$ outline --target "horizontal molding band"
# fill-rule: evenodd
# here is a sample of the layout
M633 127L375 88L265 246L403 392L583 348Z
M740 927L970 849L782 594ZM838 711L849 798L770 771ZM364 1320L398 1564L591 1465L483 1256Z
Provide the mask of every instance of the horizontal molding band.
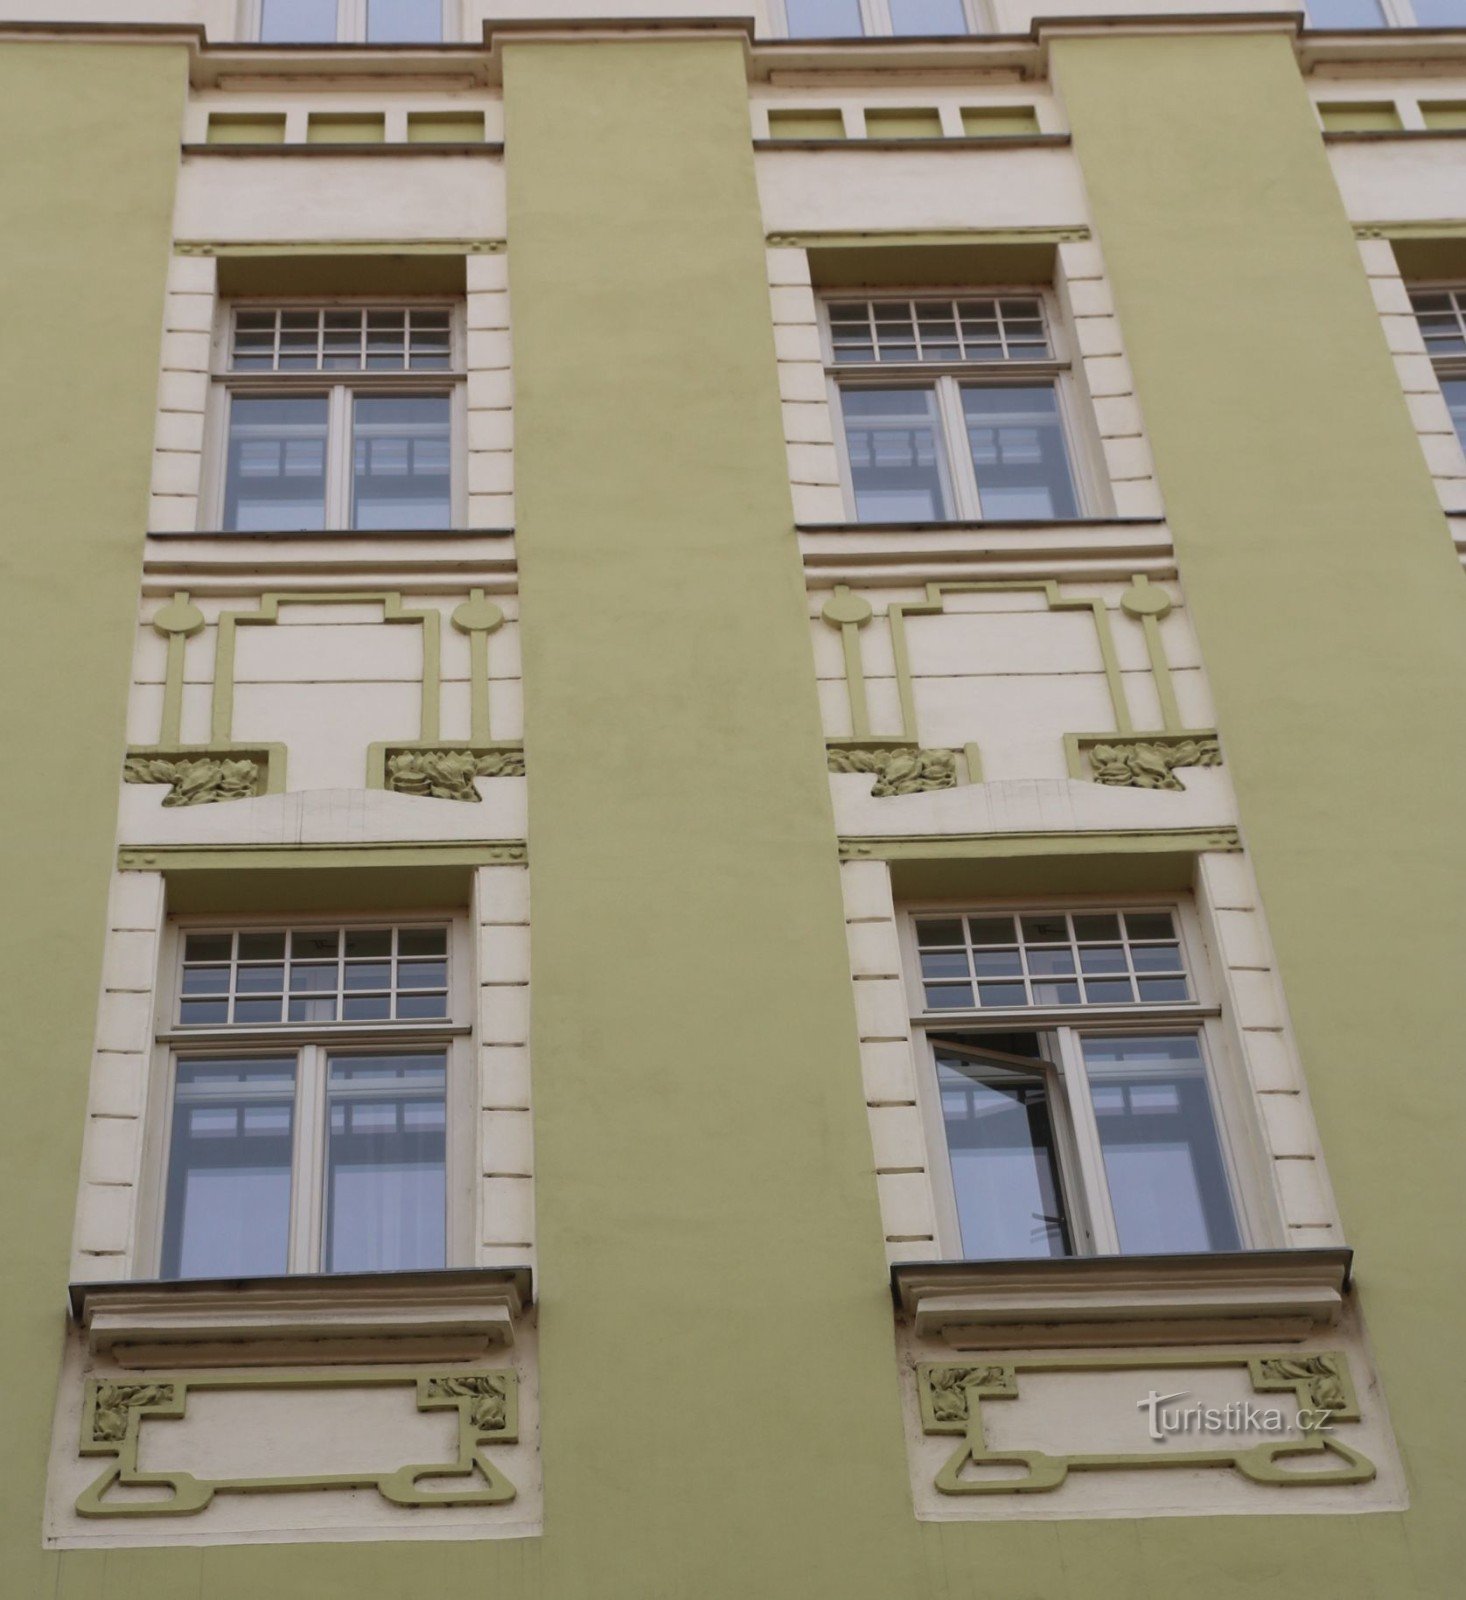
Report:
M237 870L465 867L526 863L528 845L520 839L465 842L436 841L318 845L192 845L124 846L118 850L118 870L175 872Z
M501 238L398 241L389 239L343 239L246 241L176 240L173 253L186 256L243 257L291 255L315 256L364 255L374 256L499 254L506 249L506 240Z
M1193 853L1241 850L1240 836L1234 827L1155 830L1044 832L966 835L842 836L838 842L841 860L933 861L950 860L998 860L1031 857L1055 857Z
M1068 147L1072 141L1069 133L1033 133L1012 135L942 136L902 138L873 137L847 138L757 138L752 142L755 151L803 150L808 151L871 151L960 150Z
M468 156L483 155L501 157L505 151L502 141L445 142L335 142L293 143L273 142L251 143L184 143L181 147L183 156L261 157L377 157Z
M958 245L1054 244L1089 240L1092 232L1086 224L1075 224L1061 227L1032 226L986 229L939 229L912 231L888 230L770 232L765 243L773 247L818 248L853 248ZM909 143L925 146L941 142L934 140L917 140Z

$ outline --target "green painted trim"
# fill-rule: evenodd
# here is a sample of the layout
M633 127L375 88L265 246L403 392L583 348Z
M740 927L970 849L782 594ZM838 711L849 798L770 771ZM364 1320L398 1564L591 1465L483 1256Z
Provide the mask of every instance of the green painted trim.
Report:
M841 860L931 861L998 860L1031 857L1068 857L1188 853L1241 850L1241 841L1236 829L1223 827L1164 830L1132 830L917 836L841 836L839 849Z
M74 1505L78 1516L96 1519L185 1516L204 1512L216 1494L374 1488L391 1504L403 1507L501 1505L513 1500L517 1489L481 1452L481 1447L515 1443L519 1436L517 1377L507 1370L429 1373L318 1369L311 1371L224 1374L158 1372L144 1382L91 1378L86 1381L79 1455L113 1457L100 1476L83 1491ZM141 1427L146 1420L182 1420L191 1391L287 1390L296 1391L398 1387L413 1385L418 1412L453 1410L456 1415L456 1452L447 1463L410 1464L385 1472L375 1469L340 1473L204 1479L185 1471L142 1471L138 1464ZM124 1498L112 1503L105 1498L112 1487L167 1491L158 1499ZM426 1492L417 1485L429 1478L466 1479L460 1488Z
M286 787L287 746L282 743L192 744L179 743L127 747L124 781L131 783L175 783L174 775L142 776L132 764L138 762L250 761L260 768L255 795L282 793ZM179 797L173 804L195 803Z
M1149 744L1173 745L1191 742L1199 745L1215 743L1219 737L1215 729L1185 729L1177 727L1160 732L1144 732L1121 736L1113 732L1095 733L1070 733L1063 735L1067 770L1071 778L1082 781L1093 780L1088 753L1099 746L1115 745L1127 748ZM1198 760L1173 765L1217 765L1220 761Z
M399 793L419 794L424 791L418 782L408 783L392 770L393 757L415 754L475 758L479 767L475 773L463 766L460 770L432 772L417 766L409 775L432 783L445 792L436 797L475 801L480 798L471 781L473 777L524 777L524 747L522 741L485 741L410 742L396 741L374 742L368 748L366 787L370 789L388 789Z
M1377 1475L1373 1462L1328 1432L1336 1422L1359 1422L1361 1411L1343 1352L1182 1351L1126 1354L1100 1353L1023 1357L988 1362L981 1356L966 1364L922 1363L917 1367L917 1389L923 1432L929 1435L961 1434L964 1440L933 1480L938 1492L951 1496L981 1496L1049 1492L1062 1487L1071 1471L1231 1468L1251 1482L1272 1487L1344 1486L1368 1483ZM1018 1372L1102 1372L1241 1367L1247 1370L1255 1390L1262 1394L1292 1392L1298 1407L1301 1438L1287 1437L1244 1448L1199 1451L1164 1448L1132 1452L1056 1454L1039 1450L987 1447L982 1417L982 1402L1019 1399ZM1341 1458L1344 1466L1309 1472L1278 1466L1279 1460L1329 1455ZM961 1476L968 1467L1021 1466L1025 1476L972 1479Z
M195 240L176 240L173 245L174 253L186 256L222 257L351 255L380 256L383 251L383 241L367 239L332 239L305 241L296 239L248 242ZM392 256L491 254L503 253L508 245L504 238L392 241L390 252Z
M1036 226L989 229L880 230L858 231L809 231L767 234L769 246L829 249L883 247L897 248L942 245L1000 246L1009 245L1054 244L1087 240L1091 237L1090 229L1082 224L1057 228ZM933 140L913 141L925 149L932 148ZM986 145L994 141L983 139L972 142ZM867 141L849 141L857 147Z
M320 592L267 592L261 595L258 610L251 612L223 612L217 622L211 725L212 741L227 746L232 738L236 628L249 625L274 625L282 604L347 604L381 602L385 624L419 624L423 630L423 671L420 718L420 739L428 745L439 741L441 660L440 651L441 614L434 608L418 612L406 610L400 591L361 590Z
M527 844L516 839L459 843L421 842L284 846L275 845L159 846L123 846L116 854L119 871L160 871L169 873L226 869L378 868L523 864L528 860Z

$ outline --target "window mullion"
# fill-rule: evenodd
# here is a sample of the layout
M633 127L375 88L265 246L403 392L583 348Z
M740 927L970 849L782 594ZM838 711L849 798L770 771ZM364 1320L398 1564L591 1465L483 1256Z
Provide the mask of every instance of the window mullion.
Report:
M324 1143L326 1127L325 1087L324 1083L326 1048L320 1045L303 1044L297 1059L295 1167L292 1191L291 1271L316 1272L323 1270L322 1251Z
M959 381L954 375L937 377L936 390L953 499L952 515L958 521L975 521L981 518L981 502L971 450L968 444Z
M332 387L328 417L328 497L326 524L328 530L346 530L351 526L352 504L351 500L353 448L352 432L354 390L345 384Z
M1111 1255L1120 1253L1120 1242L1106 1181L1102 1148L1079 1036L1072 1028L1062 1027L1055 1031L1067 1118L1073 1136L1085 1208L1096 1254Z

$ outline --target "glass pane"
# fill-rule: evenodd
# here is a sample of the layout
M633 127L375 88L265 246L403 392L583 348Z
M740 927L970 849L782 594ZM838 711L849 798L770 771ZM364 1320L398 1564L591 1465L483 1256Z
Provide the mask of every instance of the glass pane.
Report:
M372 43L421 42L440 42L442 38L442 0L367 0L367 40Z
M447 982L446 962L441 960L403 961L398 965L397 980L399 987L411 989L444 988Z
M435 928L403 928L398 930L398 953L402 956L424 956L447 955L447 930L441 927Z
M931 980L956 978L965 979L969 972L967 957L965 951L921 952L920 963L923 978Z
M1029 915L1021 918L1022 938L1027 943L1067 943L1069 937L1067 917L1062 913L1054 915Z
M239 1024L265 1024L279 1022L282 1017L282 999L278 994L267 998L235 999L233 1021Z
M1441 386L1454 426L1458 439L1466 451L1466 378L1442 380Z
M228 1023L228 1002L225 998L218 1000L183 1000L180 1004L179 1020L181 1024L193 1026Z
M975 917L967 919L973 945L999 945L1016 944L1013 918L1008 917L980 918Z
M1168 912L1127 912L1125 916L1127 934L1130 940L1172 940L1175 936L1173 920Z
M852 389L842 391L841 402L858 521L941 521L949 515L934 391L930 388Z
M1466 27L1466 0L1413 0L1416 23L1422 27Z
M1018 977L1023 975L1022 958L1019 949L978 948L973 951L973 969L979 978Z
M922 919L917 922L918 943L923 948L962 945L964 941L962 923L959 919Z
M229 992L229 968L225 966L208 967L185 967L183 972L182 991L183 995L223 995Z
M1023 984L979 983L979 998L982 1005L991 1007L1008 1006L1021 1006L1027 1004L1027 995Z
M387 993L378 995L355 995L347 996L343 999L342 1016L344 1020L353 1021L384 1020L389 1018L391 998Z
M1018 386L962 386L962 400L983 515L985 519L1040 520L1076 517L1077 507L1055 392L1052 385Z
M939 1048L936 1056L938 1081L964 1256L970 1259L1067 1256L1071 1251L1061 1199L1046 1085L1042 1075L1005 1067Z
M443 1267L446 1257L446 1057L431 1054L394 1056L332 1057L329 1064L325 1242L322 1260L327 1271L386 1271Z
M967 32L967 21L961 0L890 0L890 11L893 34L925 36L959 35Z
M1075 972L1073 952L1067 947L1029 949L1026 953L1027 967L1031 976L1069 976Z
M1104 975L1109 974L1121 974L1127 971L1126 955L1123 945L1083 947L1079 952L1081 970L1086 974Z
M1380 0L1307 0L1307 19L1315 28L1373 28L1387 26Z
M228 961L231 955L232 935L224 934L188 934L185 943L185 962L217 961Z
M356 961L347 963L345 970L345 987L350 990L384 990L391 987L391 967L389 962Z
M290 990L295 994L334 992L338 986L338 968L334 962L324 963L292 963L290 978Z
M337 928L324 930L294 930L291 936L291 956L293 961L312 959L334 959L338 951L340 932Z
M396 1015L399 1020L422 1020L441 1019L447 1017L447 998L445 992L414 992L398 995L396 1005Z
M295 1065L293 1057L268 1060L180 1062L177 1067L166 1189L161 1275L166 1278L268 1275L287 1271Z
M1120 937L1119 918L1112 914L1077 914L1072 918L1076 939L1081 942L1100 941L1118 941Z
M357 396L354 403L352 527L362 529L447 529L451 523L451 472L450 401L447 395L391 397Z
M925 989L925 1001L928 1009L972 1008L973 1003L973 993L970 985L944 985L926 984Z
M1084 1039L1083 1046L1111 1201L1124 1253L1177 1253L1239 1249L1240 1240L1199 1045L1195 1035Z
M240 961L278 961L283 959L285 951L285 937L283 932L241 932L239 939L238 957Z
M227 531L318 531L325 527L325 470L328 402L326 396L264 397L236 394L231 399L223 524Z
M828 38L858 36L862 34L863 28L858 0L785 0L788 33L791 38Z
M390 957L392 948L392 929L347 929L345 936L345 953L348 958L369 957Z
M254 966L243 966L238 969L236 982L238 992L252 994L279 994L284 988L284 968L277 965L258 965Z
M261 0L260 38L262 42L335 43L337 35L337 0Z

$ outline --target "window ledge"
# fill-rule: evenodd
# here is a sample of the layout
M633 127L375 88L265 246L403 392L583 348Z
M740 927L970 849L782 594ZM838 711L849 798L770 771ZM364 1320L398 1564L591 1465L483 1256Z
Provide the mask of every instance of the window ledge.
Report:
M531 1273L526 1266L399 1273L297 1275L267 1278L135 1281L70 1285L71 1318L84 1333L90 1354L127 1369L185 1365L200 1367L314 1363L473 1360L514 1345L515 1328L531 1299Z
M909 1317L919 1337L938 1340L956 1349L1087 1347L1182 1344L1240 1339L1298 1341L1334 1326L1341 1316L1353 1251L1340 1248L1261 1250L1212 1254L1091 1257L1045 1260L898 1263L892 1267L892 1289L898 1308Z

